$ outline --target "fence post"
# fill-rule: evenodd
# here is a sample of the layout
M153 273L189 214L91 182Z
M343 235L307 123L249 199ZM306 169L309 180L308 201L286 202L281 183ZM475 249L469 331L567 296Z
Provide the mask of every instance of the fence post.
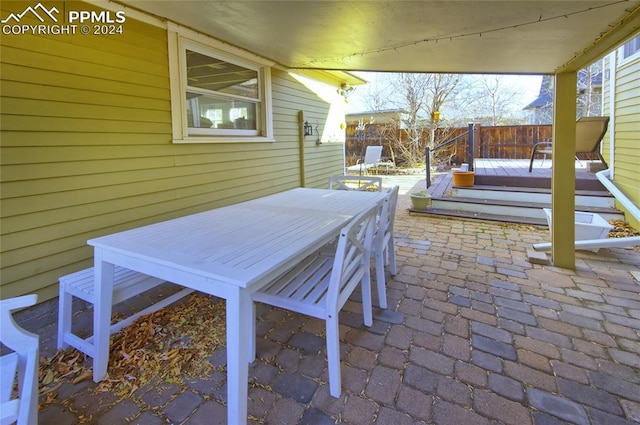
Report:
M426 186L427 190L429 188L431 184L430 177L430 147L427 145L425 149L425 154L426 174Z
M474 171L474 125L473 123L469 123L468 130L468 159L469 171Z

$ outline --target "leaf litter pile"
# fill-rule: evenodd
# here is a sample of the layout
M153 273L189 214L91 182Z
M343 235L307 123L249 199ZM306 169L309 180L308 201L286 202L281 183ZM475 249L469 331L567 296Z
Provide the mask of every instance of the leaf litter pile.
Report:
M95 387L95 392L111 391L118 397L128 396L141 386L147 384L151 379L175 383L181 383L184 376L191 378L204 378L210 376L213 367L208 360L213 351L225 345L226 334L225 321L225 303L208 295L196 293L190 295L187 302L172 305L140 318L119 332L111 336L108 369L108 377ZM77 383L92 379L92 368L86 366L86 356L72 347L59 351L50 359L42 358L40 362L39 379L41 385L40 394L48 396L44 404L52 402L56 396L55 390L65 383Z
M608 236L610 238L620 238L625 237L640 236L640 233L623 220L612 220L608 222L614 227L609 231Z

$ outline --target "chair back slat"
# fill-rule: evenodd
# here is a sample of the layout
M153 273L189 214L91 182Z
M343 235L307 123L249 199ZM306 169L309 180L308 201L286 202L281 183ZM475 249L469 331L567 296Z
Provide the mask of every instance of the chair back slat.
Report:
M327 309L336 312L342 307L356 286L361 280L365 273L369 272L371 253L373 242L373 235L377 211L377 207L360 214L342 229L336 249L332 273L327 295Z
M393 232L396 208L399 190L399 186L392 187L389 191L381 209L380 218L377 231L375 235L376 239L375 243L376 247L382 249L383 245Z

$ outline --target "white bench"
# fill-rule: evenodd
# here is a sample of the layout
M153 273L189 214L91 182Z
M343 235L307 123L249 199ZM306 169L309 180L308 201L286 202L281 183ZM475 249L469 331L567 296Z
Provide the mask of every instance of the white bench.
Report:
M57 345L59 349L72 346L89 356L95 358L94 351L93 336L83 339L72 332L72 302L74 296L95 305L94 284L94 268L88 268L59 278L59 301L58 340ZM118 303L164 283L164 280L146 275L135 271L116 266L114 271L113 292L113 305ZM110 329L111 334L115 333L132 323L139 317L154 312L171 304L194 291L185 288L130 316L112 325Z

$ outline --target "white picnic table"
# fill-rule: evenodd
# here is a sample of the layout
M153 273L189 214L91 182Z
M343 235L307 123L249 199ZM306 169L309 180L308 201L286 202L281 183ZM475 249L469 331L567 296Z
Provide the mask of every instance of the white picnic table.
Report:
M247 424L247 410L249 351L250 325L247 321L252 304L252 293L271 280L285 272L322 245L337 237L341 228L359 213L381 205L386 193L298 188L249 201L89 240L88 244L94 247L95 295L94 331L96 348L93 367L93 380L99 382L107 376L114 265L121 266L225 299L226 305L228 412L228 424Z

